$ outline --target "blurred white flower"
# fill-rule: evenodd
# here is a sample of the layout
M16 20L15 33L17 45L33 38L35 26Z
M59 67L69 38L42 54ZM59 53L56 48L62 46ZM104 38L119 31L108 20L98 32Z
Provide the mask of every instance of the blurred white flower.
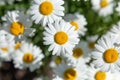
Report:
M24 14L24 13L17 11L8 11L6 15L2 17L2 20L7 22L4 23L4 26L5 24L4 29L9 32L16 37L21 38L22 37L29 36L33 35L33 34L35 31L35 29L30 28L32 24L32 23L29 18L29 16Z
M29 68L30 71L33 71L38 68L42 65L42 61L40 61L44 58L44 54L43 56L41 49L39 47L35 46L32 44L26 42L25 41L23 45L22 43L22 47L21 45L20 49L16 50L14 53L16 56L12 59L15 61L13 61L15 68L23 69L28 68Z
M80 36L84 36L86 31L87 31L87 28L84 27L87 25L87 22L84 16L78 13L73 13L75 14L66 14L65 18L64 16L65 21L70 22L71 25L75 27L75 31L77 31L78 32Z
M94 9L97 13L98 11L98 13L100 16L104 16L111 15L113 13L115 2L114 4L113 0L91 0L93 11Z

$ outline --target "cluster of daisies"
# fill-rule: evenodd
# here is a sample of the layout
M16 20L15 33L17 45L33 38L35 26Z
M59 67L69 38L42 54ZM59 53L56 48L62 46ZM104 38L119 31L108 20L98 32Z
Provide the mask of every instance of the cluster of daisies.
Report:
M30 71L34 71L39 68L42 64L42 60L45 56L41 48L31 43L30 42L27 38L27 37L31 37L34 35L35 29L31 27L34 23L40 25L44 28L43 34L43 38L42 39L44 40L43 45L49 45L48 50L53 56L52 55L52 60L49 66L53 69L53 79L51 80L119 80L120 78L119 73L120 75L120 31L120 22L119 22L115 25L113 25L113 28L104 35L97 41L98 37L98 35L86 37L86 41L82 40L79 39L83 36L84 36L87 30L86 26L87 24L86 18L81 14L77 12L73 14L66 14L65 16L64 12L65 8L63 7L64 3L64 0L33 0L30 9L26 12L28 13L17 11L19 10L8 11L2 18L3 22L5 22L1 25L0 32L0 61L13 61L14 67L20 69L29 69ZM114 11L115 5L114 0L91 0L91 2L93 6L93 10L95 10L100 16L104 16L111 15ZM120 2L119 2L115 10L120 14Z

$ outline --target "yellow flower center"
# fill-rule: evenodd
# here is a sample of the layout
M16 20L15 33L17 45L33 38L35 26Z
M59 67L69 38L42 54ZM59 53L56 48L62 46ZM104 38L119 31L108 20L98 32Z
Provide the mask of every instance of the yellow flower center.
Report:
M64 72L64 79L67 80L76 80L77 76L77 72L72 68L69 69Z
M62 60L60 56L57 56L55 60L55 62L57 65L61 64Z
M25 53L23 57L23 61L26 63L32 63L34 59L34 58L33 54L29 53Z
M61 32L57 32L54 37L54 40L57 44L61 45L65 44L68 40L68 36L65 32L59 31Z
M109 2L108 4L108 0L102 0L100 3L101 8L103 8L107 6L108 6Z
M39 10L41 14L46 15L50 15L53 11L54 7L52 3L48 1L43 1L45 2L41 3L40 7L39 5Z
M79 26L77 22L73 21L71 21L70 24L75 27L75 30L78 30L79 28Z
M119 57L118 51L112 48L107 50L104 52L104 53L103 57L105 62L109 63L113 63L117 61Z
M1 49L3 52L7 52L8 50L8 48L1 48Z
M14 22L11 24L10 31L11 33L16 36L20 35L24 33L24 25L19 22Z
M107 73L103 72L98 71L95 75L95 80L106 80L106 74Z
M20 48L22 44L19 42L18 41L15 45L15 48L16 50Z
M78 58L82 56L83 54L83 50L80 48L75 48L73 51L73 56L76 58Z
M89 45L89 48L93 49L95 46L95 42L89 42L88 47Z

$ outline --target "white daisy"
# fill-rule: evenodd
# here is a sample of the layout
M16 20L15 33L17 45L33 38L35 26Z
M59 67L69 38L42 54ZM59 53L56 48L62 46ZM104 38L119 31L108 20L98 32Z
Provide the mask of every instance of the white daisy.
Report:
M2 17L2 20L8 22L4 24L6 24L6 25L4 29L9 32L13 35L17 37L21 37L23 35L27 36L31 36L35 30L31 28L30 28L32 24L33 23L29 20L29 16L26 16L25 14L18 11L8 11L6 15Z
M114 39L111 37L107 35L108 36L103 36L102 38L98 40L98 42L95 46L95 51L93 51L91 57L94 59L93 64L94 64L96 68L100 68L101 71L111 71L112 72L119 71L120 70L119 66L120 66L119 62L120 64L120 48L119 47L114 45Z
M45 30L43 34L44 34L43 41L44 39L44 44L46 45L50 45L49 49L48 50L48 51L52 51L53 50L52 54L54 55L57 54L55 55L60 55L60 53L64 55L66 53L70 54L71 55L72 55L72 51L76 44L78 44L79 41L77 32L74 31L74 27L73 27L68 23L64 22L66 21L60 20L62 21L54 21L56 22L52 24L48 24L48 27L45 27Z
M118 2L118 5L115 10L117 11L120 16L120 2Z
M55 68L59 65L63 63L65 60L63 56L58 56L54 55L53 57L52 55L52 61L50 62L50 66L51 68Z
M14 59L13 63L14 61L14 66L17 68L22 69L29 68L31 72L32 71L33 71L38 68L42 65L42 61L41 60L43 59L44 55L42 53L41 49L36 46L33 46L33 44L27 43L27 42L21 45L23 46L19 47L21 48L17 50L13 53L16 54L16 57L14 57L13 61Z
M86 31L87 31L87 28L84 27L87 25L87 22L84 16L78 13L73 13L75 14L68 14L64 17L65 21L70 22L71 25L75 27L75 32L76 30L79 34L80 35L84 36Z
M11 61L12 55L13 50L14 52L14 45L15 41L14 43L14 37L8 33L3 30L1 30L0 33L0 60L5 61Z
M103 72L98 69L92 68L94 67L89 67L86 75L89 77L85 80L114 80L112 78L112 74L109 72Z
M60 80L62 79L63 80L84 80L88 77L84 74L86 74L86 70L87 70L85 67L81 66L72 67L67 65L64 63L65 64L61 64L55 69L54 70L55 75L58 76L58 80L60 77Z
M85 65L85 63L89 62L90 58L90 57L89 53L85 52L89 50L85 50L88 49L86 47L88 46L84 43L82 42L84 41L80 41L80 43L76 45L76 46L73 50L73 51L72 55L65 55L67 59L68 65L76 66L78 64Z
M113 0L91 0L93 11L94 9L97 13L98 11L98 13L100 16L104 16L111 15L113 12L114 7L114 3Z
M61 19L61 16L64 16L63 10L64 12L64 7L62 6L64 3L64 1L62 0L34 0L34 1L30 9L30 14L33 15L32 18L32 20L34 20L36 24L40 23L44 26L48 24L49 23L53 23L55 20L60 19Z

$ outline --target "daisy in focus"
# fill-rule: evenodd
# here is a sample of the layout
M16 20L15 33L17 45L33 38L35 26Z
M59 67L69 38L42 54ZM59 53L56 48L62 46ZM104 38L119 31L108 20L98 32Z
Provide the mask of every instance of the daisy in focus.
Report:
M84 16L78 13L73 13L75 14L68 14L64 17L65 21L70 22L71 25L75 27L75 31L77 31L80 36L84 36L86 31L87 31L87 28L84 27L87 25L87 22Z
M25 41L23 45L22 43L22 47L21 45L20 49L17 50L13 53L17 56L13 58L13 61L15 68L24 69L29 68L30 71L33 71L38 68L42 65L42 61L40 61L44 58L44 54L43 56L41 49L36 46L35 46L32 44L26 42Z
M50 45L48 49L48 51L52 51L52 54L55 55L55 54L58 55L62 54L63 55L67 53L71 55L72 55L72 51L76 44L78 44L79 41L77 32L74 31L74 27L72 26L68 23L62 20L60 21L54 21L56 22L52 24L48 24L48 27L45 27L45 30L43 34L44 36L43 38L45 46L46 45Z
M101 16L105 16L110 15L113 13L114 7L115 4L114 4L113 0L91 0L93 10L97 12L99 12L97 13Z
M86 80L87 76L85 75L86 73L87 68L82 66L77 66L75 67L69 66L64 63L62 64L61 64L55 69L54 70L55 75L53 76L57 76L55 77L59 80ZM53 78L53 80L54 80L54 79Z
M30 28L32 24L33 23L29 20L29 16L26 16L25 14L18 11L8 11L6 15L2 17L2 20L7 22L3 24L5 25L4 28L4 29L16 37L21 38L21 36L25 37L23 36L29 36L33 35L33 33L35 30L31 28Z
M101 71L104 71L109 72L107 71L114 72L119 71L120 70L119 66L120 66L119 62L120 64L120 50L118 46L114 45L115 43L114 44L114 39L111 37L107 35L104 36L100 39L98 41L96 45L95 46L95 51L93 51L91 57L94 59L92 63L93 63L96 68L100 68Z
M14 40L14 36L13 36L5 31L4 30L0 30L0 61L11 61L14 49L14 45L15 41Z
M32 5L30 9L30 13L32 16L32 20L34 20L36 24L40 23L41 24L44 26L48 24L48 23L52 23L56 20L61 19L61 16L64 16L64 12L62 11L64 11L64 7L62 6L64 3L64 1L62 0L34 0Z

